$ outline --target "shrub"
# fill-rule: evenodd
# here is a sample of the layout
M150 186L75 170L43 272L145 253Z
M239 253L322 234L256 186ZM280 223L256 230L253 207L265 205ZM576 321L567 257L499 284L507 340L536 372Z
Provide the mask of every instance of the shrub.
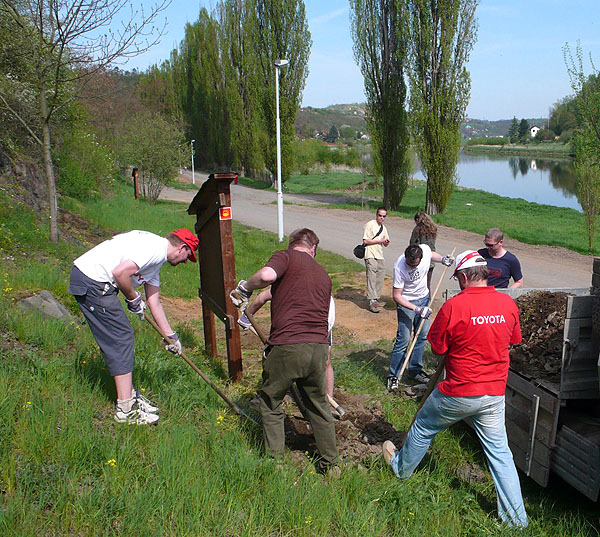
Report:
M76 128L64 138L61 150L56 156L55 160L58 168L57 181L57 187L62 194L81 200L86 200L99 191L106 191L112 183L118 168L111 150L97 141L96 136L80 128Z

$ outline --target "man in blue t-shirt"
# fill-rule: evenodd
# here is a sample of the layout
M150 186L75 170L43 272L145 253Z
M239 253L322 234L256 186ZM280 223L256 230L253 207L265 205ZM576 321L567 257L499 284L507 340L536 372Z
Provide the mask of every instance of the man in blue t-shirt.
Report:
M489 271L488 285L498 288L518 288L523 287L523 278L520 263L516 256L506 250L503 246L504 234L499 228L490 228L485 235L484 243L486 247L477 251L486 260ZM511 276L513 280L513 284L509 286Z

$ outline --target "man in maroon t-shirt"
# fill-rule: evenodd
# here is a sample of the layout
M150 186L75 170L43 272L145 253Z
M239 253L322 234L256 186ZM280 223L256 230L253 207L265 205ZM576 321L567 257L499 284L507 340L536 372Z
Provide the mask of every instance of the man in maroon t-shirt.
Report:
M321 457L320 468L323 472L338 461L334 423L326 393L325 372L329 344L328 335L328 318L331 290L331 281L325 269L314 260L319 239L311 229L304 228L291 232L288 249L275 252L266 264L246 281L242 280L230 295L235 305L244 311L252 291L271 285L271 328L263 364L263 384L260 397L260 407L263 425L263 435L267 451L276 458L283 455L285 437L282 401L289 388L295 381L303 399Z
M428 336L433 352L446 358L446 377L432 393L418 413L401 450L397 450L391 441L383 443L383 456L398 477L408 479L423 457L437 433L463 419L470 421L482 444L497 491L498 513L501 519L510 525L526 527L528 523L522 498L519 479L508 443L505 426L505 404L504 397L509 364L509 345L521 342L518 307L510 297L487 286L488 270L485 259L476 251L468 250L457 256L454 275L458 280L462 292L444 304L430 329Z

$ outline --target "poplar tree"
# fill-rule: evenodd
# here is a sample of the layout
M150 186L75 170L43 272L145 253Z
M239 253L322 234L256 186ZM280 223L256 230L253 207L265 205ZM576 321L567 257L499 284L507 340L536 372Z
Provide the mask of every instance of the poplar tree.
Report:
M426 213L436 214L444 211L458 181L456 173L460 147L460 124L464 118L470 95L470 76L465 66L476 40L477 24L475 16L478 0L410 0L410 68L409 72L410 86L410 108L413 131L416 148L423 172L427 179L426 200Z
M234 164L241 166L245 175L254 177L257 170L264 169L264 152L266 145L266 136L260 106L260 72L258 68L259 51L254 40L256 29L256 22L255 0L223 0L218 7L220 23L222 59L223 59L226 95L231 125L231 145L234 157Z
M279 84L280 96L281 149L282 159L282 183L288 178L293 168L293 145L295 133L295 121L301 102L302 93L308 73L308 61L312 44L303 0L255 0L256 25L253 42L257 52L258 63L260 70L260 101L268 142L265 161L267 169L276 174L276 121L275 98L275 72L274 61L278 59L286 59L289 63L287 67L281 68Z
M179 83L184 117L189 126L188 133L189 139L195 139L195 162L201 166L217 168L230 165L233 159L231 148L229 112L227 104L224 74L220 47L218 21L204 7L200 12L198 20L192 24L187 24L185 28L185 37L180 47L179 56L180 67L178 76L184 79Z
M393 0L350 0L351 20L355 59L363 75L367 106L366 120L371 137L374 157L382 172L384 193L383 204L387 209L397 209L407 188L410 165L407 159L407 150L409 143L408 125L405 104L407 87L404 79L407 53L407 36L406 32L407 12L406 2Z

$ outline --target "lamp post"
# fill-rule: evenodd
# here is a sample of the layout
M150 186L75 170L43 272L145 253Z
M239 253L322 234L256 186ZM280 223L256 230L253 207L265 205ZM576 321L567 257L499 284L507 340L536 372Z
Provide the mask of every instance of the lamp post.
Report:
M190 145L191 143L191 157L192 173L193 183L195 186L195 179L194 160L194 147L193 145L195 141L195 139L192 139Z
M278 231L279 241L282 242L284 238L283 219L283 200L281 180L281 151L280 128L279 99L279 77L281 68L287 66L289 62L285 59L279 59L274 61L275 69L276 97L276 129L277 151L277 195L278 217Z

